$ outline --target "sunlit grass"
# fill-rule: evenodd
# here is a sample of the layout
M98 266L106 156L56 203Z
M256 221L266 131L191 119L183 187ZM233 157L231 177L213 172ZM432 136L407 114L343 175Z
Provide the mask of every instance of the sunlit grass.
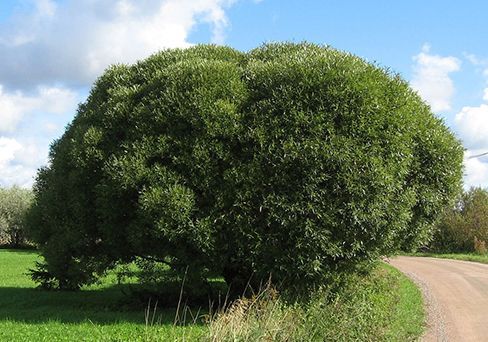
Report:
M413 256L430 257L448 259L477 262L488 264L488 254L480 255L482 254L468 253L412 253L414 254L409 254L407 255Z
M31 251L0 250L0 341L154 341L193 340L206 331L206 326L199 324L180 326L174 326L175 309L168 309L151 311L151 317L146 321L144 308L136 308L124 306L124 296L115 282L115 277L108 277L100 284L88 287L78 292L45 291L37 289L27 274L28 269L33 267L38 255Z
M148 313L143 308L135 309L124 304L124 296L114 276L105 277L102 283L88 287L78 292L45 291L37 289L27 274L27 270L33 266L39 255L32 251L0 250L0 341L193 341L197 340L230 341L339 341L358 340L403 341L414 340L421 334L423 327L423 312L421 296L418 288L400 272L382 263L370 275L353 277L337 295L330 297L328 293L318 294L305 306L285 304L279 297L274 297L263 306L259 303L260 312L243 311L238 318L228 313L222 313L214 318L209 327L200 322L183 326L174 325L175 309L156 309L152 303ZM233 324L232 332L227 324ZM250 304L253 299L242 302ZM190 324L191 316L187 316Z
M227 311L216 316L210 324L211 341L358 341L413 341L418 339L424 329L424 310L420 291L407 277L397 270L385 264L380 264L371 274L363 276L351 276L338 293L318 292L306 305L285 303L271 287L254 297L240 300Z

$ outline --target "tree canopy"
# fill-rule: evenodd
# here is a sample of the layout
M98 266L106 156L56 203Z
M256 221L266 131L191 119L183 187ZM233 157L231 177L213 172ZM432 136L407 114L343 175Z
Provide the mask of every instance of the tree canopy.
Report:
M35 186L35 204L30 214L30 230L45 259L36 274L38 280L63 288L77 288L120 262L129 262L137 258L165 263L176 272L186 272L197 280L219 275L238 288L249 282L255 284L270 277L284 289L310 288L322 282L327 275L385 255L400 248L413 248L428 241L438 214L460 190L463 148L452 133L400 76L353 55L327 47L310 44L277 43L265 45L246 53L227 47L201 45L186 49L165 50L133 65L118 65L110 68L96 81L86 102L80 105L76 116L62 137L51 145L50 164L39 172Z

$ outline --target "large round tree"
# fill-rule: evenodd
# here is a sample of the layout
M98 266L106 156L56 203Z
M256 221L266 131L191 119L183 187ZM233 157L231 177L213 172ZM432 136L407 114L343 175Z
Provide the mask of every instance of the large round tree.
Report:
M203 279L211 275L220 275L238 288L249 282L254 285L269 277L283 288L309 287L319 284L330 272L352 268L360 262L377 258L400 248L413 248L429 240L432 225L438 214L459 190L463 149L451 132L400 76L351 55L328 47L305 44L272 44L244 53L226 47L198 46L183 50L166 50L134 65L115 65L102 75L62 137L52 145L49 165L40 171L34 188L36 200L30 215L31 231L46 261L35 274L38 280L64 288L77 288L119 262L129 262L137 258L165 263L178 272L186 271L190 278Z

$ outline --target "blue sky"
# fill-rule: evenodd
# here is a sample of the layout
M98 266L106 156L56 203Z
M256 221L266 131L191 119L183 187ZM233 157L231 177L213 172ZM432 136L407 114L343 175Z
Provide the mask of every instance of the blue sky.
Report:
M486 19L488 3L480 0L454 1L410 1L310 0L294 1L260 0L34 0L1 0L0 5L0 186L16 184L27 187L31 185L37 168L46 163L49 143L61 135L67 123L72 120L78 103L84 101L92 83L108 65L115 63L131 63L163 48L188 46L198 43L211 43L225 44L241 50L249 50L265 42L278 41L307 41L328 45L351 52L401 74L445 121L463 142L466 148L465 169L465 186L488 186L488 157L474 158L469 157L488 150L488 25Z

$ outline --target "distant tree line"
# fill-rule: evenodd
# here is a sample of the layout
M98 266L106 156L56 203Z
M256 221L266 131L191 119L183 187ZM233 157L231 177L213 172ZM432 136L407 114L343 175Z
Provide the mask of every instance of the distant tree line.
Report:
M445 210L436 226L436 230L430 246L434 251L446 253L451 252L475 252L481 254L486 254L488 245L488 190L480 188L473 188L462 193L453 206L449 207Z
M33 197L32 191L28 189L25 189L15 186L8 188L0 188L0 246L8 246L16 248L26 246L28 242L26 237L25 224L26 213L31 205Z

